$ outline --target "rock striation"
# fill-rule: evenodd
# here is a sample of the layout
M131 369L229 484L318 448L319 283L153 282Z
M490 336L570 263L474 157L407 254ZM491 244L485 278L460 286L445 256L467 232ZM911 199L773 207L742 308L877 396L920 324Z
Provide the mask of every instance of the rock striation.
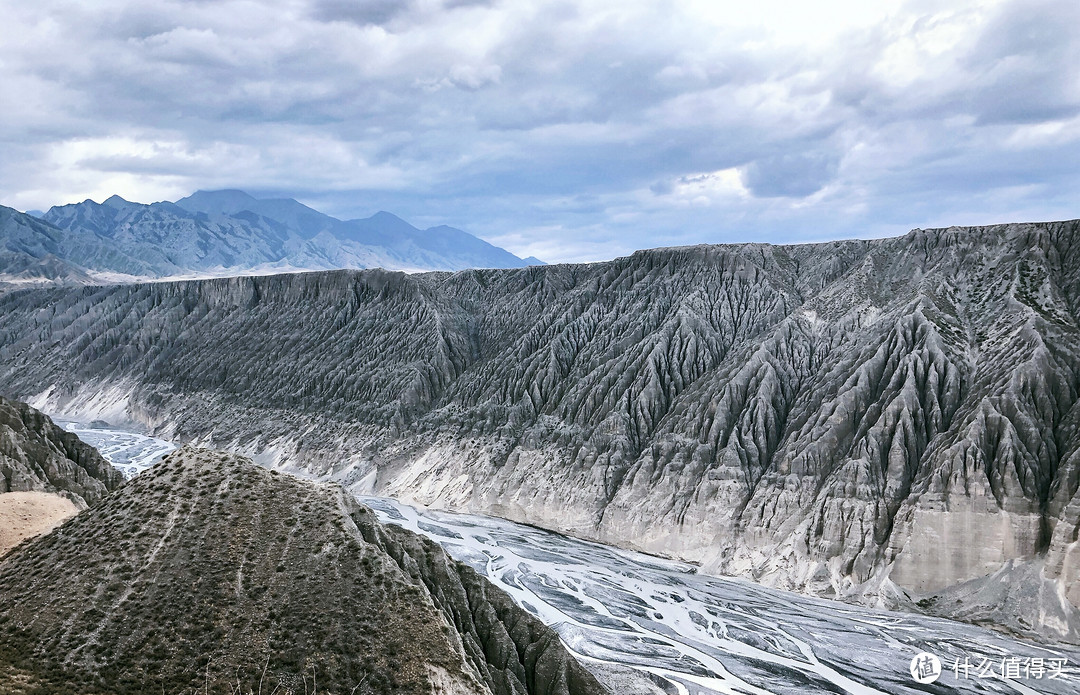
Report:
M382 271L342 272L118 287L27 289L0 296L0 386L59 412L123 414L170 438L227 447L352 486L429 505L482 512L702 563L706 569L816 593L888 601L923 596L996 572L1012 560L1033 560L1073 606L1080 604L1080 327L1080 221L914 231L894 239L785 246L754 244L655 249L605 263L412 275ZM1027 624L1055 639L1067 634L1036 615Z
M99 455L96 450L54 424L50 418L26 404L0 396L0 493L23 492L44 492L58 494L83 509L95 503L123 483L123 476Z
M247 459L187 447L171 454L151 470L46 536L24 543L0 562L0 690L5 672L26 673L60 692L144 693L239 692L486 695L601 695L608 692L567 653L555 634L466 566L449 559L435 544L402 530L381 527L373 513L336 485L308 482L260 468Z

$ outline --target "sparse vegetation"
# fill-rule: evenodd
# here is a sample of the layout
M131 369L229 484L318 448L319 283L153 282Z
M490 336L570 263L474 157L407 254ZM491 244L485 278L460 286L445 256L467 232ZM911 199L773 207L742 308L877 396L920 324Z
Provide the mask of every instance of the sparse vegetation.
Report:
M314 484L271 473L242 460L184 448L91 509L68 521L59 532L33 541L0 562L0 663L12 682L26 694L177 695L419 695L437 692L433 674L442 674L464 692L483 691L475 673L486 674L488 688L498 695L521 692L526 665L488 664L483 639L510 639L506 630L487 623L482 633L473 628L464 641L477 646L466 655L446 631L451 596L459 613L474 613L452 562L438 549L419 543L409 552L398 531L389 533L336 486ZM581 668L550 651L556 672L530 694L552 695L602 692L582 670L578 689L567 690L564 672ZM432 602L418 563L433 562L443 580L453 580L438 603ZM517 654L512 640L497 653Z

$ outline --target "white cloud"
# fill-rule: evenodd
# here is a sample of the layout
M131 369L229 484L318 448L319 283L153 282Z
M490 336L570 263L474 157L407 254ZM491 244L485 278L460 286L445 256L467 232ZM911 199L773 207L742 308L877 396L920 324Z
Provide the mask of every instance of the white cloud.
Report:
M680 177L671 184L669 191L665 193L676 206L696 205L701 206L729 203L735 200L748 198L751 194L744 183L742 171L735 167L722 170Z
M103 0L90 6L56 0L8 4L0 31L0 143L0 202L30 207L117 193L139 201L173 197L198 188L237 187L307 196L339 215L364 215L382 206L414 219L453 224L559 260L626 252L637 246L744 238L795 239L823 233L868 235L937 221L1067 212L1080 174L1064 164L1080 151L1080 37L1061 28L1080 22L1076 0L913 0L797 2L692 0L526 2L228 0L217 2Z

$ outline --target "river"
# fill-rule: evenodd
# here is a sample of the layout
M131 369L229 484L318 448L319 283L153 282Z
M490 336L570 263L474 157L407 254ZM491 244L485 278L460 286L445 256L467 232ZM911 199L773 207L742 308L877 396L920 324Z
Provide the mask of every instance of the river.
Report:
M565 643L580 659L620 664L647 673L668 692L679 695L790 695L812 693L851 693L855 695L933 693L1005 693L1075 695L1080 692L1080 650L1062 645L1037 645L968 624L907 613L883 611L771 589L744 580L700 575L693 566L580 540L495 518L418 509L388 499L365 497L359 500L373 508L383 522L397 524L435 540L453 557L470 565L510 594L517 603L555 629ZM96 448L129 478L142 472L174 448L173 444L99 423L89 426L60 418L56 421ZM936 682L922 684L912 675L912 661L920 654L934 654L942 666Z

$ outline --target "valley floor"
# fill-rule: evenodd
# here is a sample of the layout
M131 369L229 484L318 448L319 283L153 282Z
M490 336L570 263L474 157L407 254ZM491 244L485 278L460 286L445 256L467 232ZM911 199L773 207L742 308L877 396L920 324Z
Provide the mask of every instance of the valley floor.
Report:
M1054 694L1069 695L1080 691L1080 650L1062 645L1035 645L972 625L918 615L881 611L766 588L746 581L700 575L692 566L570 538L539 529L494 518L420 510L383 498L362 498L384 522L395 523L439 542L452 557L466 562L510 594L517 603L557 630L566 645L586 664L627 667L647 676L657 686L655 691L687 695L793 695L797 693L909 694L926 692ZM133 433L64 421L65 425L121 467L129 477L153 464L172 444ZM944 669L935 687L916 684L909 671L912 659L923 651L938 656Z

